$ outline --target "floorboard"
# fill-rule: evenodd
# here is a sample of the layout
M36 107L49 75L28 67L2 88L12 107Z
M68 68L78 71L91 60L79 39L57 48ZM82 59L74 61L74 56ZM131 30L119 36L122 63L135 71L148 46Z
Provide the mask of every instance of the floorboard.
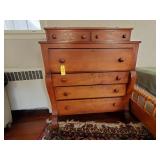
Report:
M4 139L7 140L37 140L41 134L46 125L46 119L49 118L50 118L51 114L47 111L27 111L25 112L21 111L19 112L14 112L12 113L13 117L13 122L11 126L11 128L8 128L4 130ZM135 117L128 112L114 112L116 113L112 113L92 114L84 115L68 116L64 116L59 118L59 120L66 120L66 119L70 120L72 119L82 121L91 121L93 120L102 122L106 122L110 123L120 121L126 123L138 121Z

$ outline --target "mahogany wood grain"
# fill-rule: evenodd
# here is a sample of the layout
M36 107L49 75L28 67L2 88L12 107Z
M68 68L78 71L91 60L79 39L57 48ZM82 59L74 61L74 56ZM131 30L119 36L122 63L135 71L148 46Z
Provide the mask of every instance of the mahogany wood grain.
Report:
M51 104L52 110L52 120L53 126L57 127L58 123L57 122L57 111L55 94L54 85L52 85L51 73L50 70L48 60L48 54L46 54L48 51L48 49L46 45L45 44L41 44L41 48L42 52L43 60L45 68L45 80L46 86L49 96ZM50 87L51 85L52 87L52 88Z
M71 43L76 42L80 43L92 41L94 42L95 40L96 42L103 41L129 41L130 39L131 32L132 28L126 28L128 29L122 28L102 28L104 29L96 28L89 29L87 28L67 28L63 29L51 28L46 28L45 30L48 42L59 43Z
M90 34L93 34L91 35L92 37L92 41L97 41L95 42L100 41L128 41L130 40L131 30L99 30L97 31L98 30L94 31Z
M99 85L85 86L67 87L56 87L55 90L56 96L56 100L73 99L89 98L106 97L111 97L124 96L126 93L126 85L124 84L121 84L117 85Z
M134 88L134 84L135 86L137 76L136 75L136 71L130 71L129 82L127 88L127 94L131 94Z
M129 106L128 108L129 104L129 100L131 97L132 92L134 88L134 86L136 82L136 71L130 71L129 74L129 78L128 83L126 89L127 87L126 94L127 95L123 96L121 103L121 105L126 106L125 108L124 106L124 109L129 111Z
M46 30L47 39L49 42L58 43L64 43L68 42L66 43L77 42L85 42L90 41L90 32L81 30L75 30L77 31L73 30Z
M134 73L130 72L131 71L135 71L138 49L140 41L130 41L131 32L132 28L67 28L53 28L45 28L47 39L47 41L43 41L39 42L41 46L45 70L46 75L46 84L51 102L52 106L53 114L53 123L56 124L57 118L57 113L59 116L59 103L64 103L72 101L68 99L80 99L78 100L74 100L72 107L75 101L79 104L76 111L73 107L70 108L69 114L78 114L82 112L91 113L111 111L116 111L115 108L110 106L110 101L108 101L109 109L102 106L100 102L97 100L98 98L103 99L103 98L108 99L110 97L116 97L122 96L117 104L118 108L127 104L133 87L132 87L135 82ZM93 104L96 107L90 111L86 111L82 106L89 105L89 101L84 101L90 98L95 98L98 108ZM60 75L60 67L62 64L65 66L66 73L65 77ZM80 100L82 98L84 103ZM128 75L129 72L132 73ZM81 101L81 103L77 101Z
M123 41L117 42L111 41L106 43L102 42L97 43L99 42L92 43L94 42L76 43L54 43L46 41L40 41L38 42L42 45L43 44L49 49L55 49L60 48L58 49L62 48L60 49L70 48L77 49L75 48L81 49L79 48L84 49L98 49L96 48L103 49L118 48L120 49L127 48L125 49L133 48L140 43L142 42L140 41Z
M81 73L71 74L67 74L63 76L62 76L59 74L52 74L52 81L55 86L68 86L85 85L89 85L106 84L113 84L128 83L128 79L129 73L127 72L106 72L104 73Z
M49 52L49 61L51 72L56 73L60 72L60 68L61 62L60 64L60 59L64 59L65 61L64 66L65 64L66 73L81 72L93 72L112 71L125 71L134 70L135 68L134 64L132 63L133 61L133 50L131 49L82 49L54 49L50 49Z
M57 102L58 108L58 114L61 115L68 115L79 114L94 113L109 112L113 112L123 110L123 106L120 105L122 98L102 98L100 99L94 99L76 100L59 101Z

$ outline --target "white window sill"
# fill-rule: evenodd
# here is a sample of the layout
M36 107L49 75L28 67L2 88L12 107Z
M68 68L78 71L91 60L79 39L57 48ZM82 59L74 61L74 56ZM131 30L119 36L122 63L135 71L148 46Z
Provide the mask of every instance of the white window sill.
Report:
M38 33L36 34L45 33L44 30L6 30L5 29L4 34L35 34Z
M4 31L4 39L35 39L42 40L46 39L45 34L46 33L42 30L38 30L26 31L21 30L23 31Z

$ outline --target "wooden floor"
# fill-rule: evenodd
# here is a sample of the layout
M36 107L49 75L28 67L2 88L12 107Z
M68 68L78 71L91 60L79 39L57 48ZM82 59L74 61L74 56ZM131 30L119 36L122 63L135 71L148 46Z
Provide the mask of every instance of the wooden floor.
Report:
M39 112L35 111L36 112L32 111L33 112L24 112L14 113L12 114L13 118L13 122L10 128L5 129L4 134L4 139L7 140L34 140L38 138L40 134L43 130L46 124L46 119L51 115L48 112L48 111Z
M45 110L46 111L33 111L17 112L13 112L12 117L13 115L13 122L11 128L7 129L4 130L4 139L7 140L34 140L38 139L46 125L46 119L49 118L50 118L51 114L49 114L49 112ZM115 122L120 121L125 123L134 122L138 120L132 115L128 112L117 112L115 113L109 113L97 114L83 115L79 116L61 117L58 119L62 120L71 119L84 121L89 120L94 120L104 122Z

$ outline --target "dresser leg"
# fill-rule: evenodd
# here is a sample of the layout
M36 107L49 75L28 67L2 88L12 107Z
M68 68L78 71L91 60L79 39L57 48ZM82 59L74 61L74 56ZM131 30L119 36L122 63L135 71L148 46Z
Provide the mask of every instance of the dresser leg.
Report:
M52 124L54 128L58 128L58 119L57 115L52 115Z
M124 111L129 112L129 102L125 104Z

